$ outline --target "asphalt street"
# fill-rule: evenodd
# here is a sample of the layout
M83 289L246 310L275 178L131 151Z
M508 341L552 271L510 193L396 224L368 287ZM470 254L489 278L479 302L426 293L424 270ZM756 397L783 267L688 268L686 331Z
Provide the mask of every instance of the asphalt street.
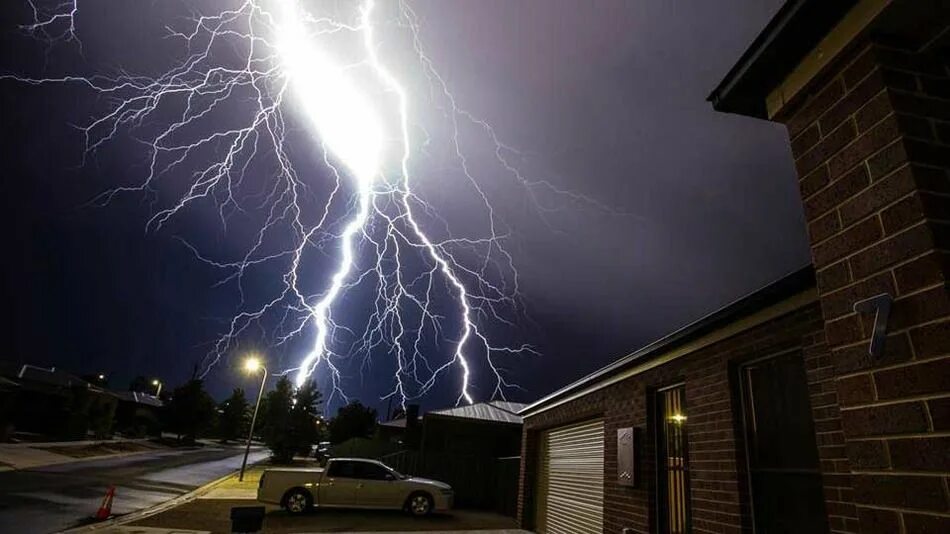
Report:
M199 448L165 450L113 458L77 462L25 470L0 472L0 532L14 532L26 534L55 532L78 524L95 513L108 487L114 485L116 490L112 513L124 514L155 505L190 491L239 468L244 449L207 446ZM265 450L252 450L249 461L257 461L267 456Z

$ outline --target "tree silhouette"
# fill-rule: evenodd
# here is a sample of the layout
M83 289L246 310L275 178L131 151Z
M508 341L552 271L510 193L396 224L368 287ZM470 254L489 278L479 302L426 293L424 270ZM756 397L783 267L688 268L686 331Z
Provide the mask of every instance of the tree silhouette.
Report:
M216 413L214 401L203 388L203 381L199 379L192 379L174 390L171 400L166 404L165 412L167 427L170 431L177 433L179 440L188 443L194 443L195 439L205 434L208 428L212 428Z
M249 405L242 388L235 388L231 396L220 405L219 410L219 422L218 426L219 438L224 442L232 440L245 439L249 420Z
M330 420L329 425L330 442L337 444L355 437L369 437L373 434L377 420L377 414L376 410L365 406L356 400L345 406L341 407L336 416Z
M262 403L260 416L262 421L261 435L272 453L274 461L278 463L289 463L297 454L308 454L312 446L320 441L321 433L317 421L321 409L322 395L312 381L305 384L295 391L288 377L284 376L279 379L274 390L267 393Z

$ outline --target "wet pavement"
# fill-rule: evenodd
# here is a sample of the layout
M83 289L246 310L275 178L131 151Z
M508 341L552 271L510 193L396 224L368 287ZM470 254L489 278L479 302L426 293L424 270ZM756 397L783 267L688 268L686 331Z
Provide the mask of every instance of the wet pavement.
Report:
M193 490L240 468L244 448L206 446L186 449L182 448L103 459L75 462L32 469L0 472L0 532L16 532L22 534L45 534L78 525L96 512L108 487L112 484L117 488L111 513L118 515L132 512L158 504ZM261 460L268 454L260 449L252 451L250 461Z

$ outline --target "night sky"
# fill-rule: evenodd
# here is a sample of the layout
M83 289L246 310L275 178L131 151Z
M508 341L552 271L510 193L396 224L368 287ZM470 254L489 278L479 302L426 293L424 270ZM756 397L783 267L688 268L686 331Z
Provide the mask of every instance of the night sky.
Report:
M525 389L508 391L510 400L532 401L808 263L802 214L784 128L766 122L715 113L704 99L776 10L782 0L692 0L464 2L413 1L426 51L461 106L491 124L502 140L522 153L517 162L523 174L584 195L612 209L554 198L555 211L541 213L525 207L522 187L489 164L490 150L472 135L472 166L487 182L510 235L506 243L520 275L522 310L513 311L516 327L487 332L506 341L533 343L541 353L498 360L507 377ZM140 180L144 165L141 147L132 136L121 136L83 163L82 138L76 127L111 105L76 86L31 86L0 80L5 231L6 347L3 359L108 375L112 387L124 388L135 374L161 378L170 386L183 382L202 361L241 301L234 285L216 285L223 273L198 261L183 239L214 257L230 257L246 246L251 227L240 222L223 228L214 208L190 210L160 231L146 231L146 221L169 199L167 190L121 195L105 206L88 204L100 192ZM83 55L71 44L46 45L17 29L30 18L28 3L14 0L4 9L0 36L0 73L50 77L120 68L139 73L159 69L180 50L163 37L163 27L190 14L183 2L87 2L78 23ZM418 170L420 189L452 214L454 228L463 230L469 215L468 193L434 155L428 168ZM348 394L379 408L393 378L382 363L349 378ZM270 347L269 323L249 332L231 353L255 349L266 352L274 367L287 366L300 356L300 346ZM227 358L206 375L210 391L220 398L233 387L251 385ZM251 296L266 293L275 273L264 270L244 282ZM422 400L426 409L454 404L453 383ZM486 400L492 388L484 374L475 374L476 400ZM431 130L433 154L447 132Z

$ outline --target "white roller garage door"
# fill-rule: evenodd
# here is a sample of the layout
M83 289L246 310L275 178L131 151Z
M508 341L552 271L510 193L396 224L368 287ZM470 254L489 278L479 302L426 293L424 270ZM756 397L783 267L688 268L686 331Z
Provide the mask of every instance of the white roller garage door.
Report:
M540 471L538 479L538 492L536 520L538 532L545 534L599 534L603 532L604 443L604 424L602 419L548 430L542 434L540 448Z

